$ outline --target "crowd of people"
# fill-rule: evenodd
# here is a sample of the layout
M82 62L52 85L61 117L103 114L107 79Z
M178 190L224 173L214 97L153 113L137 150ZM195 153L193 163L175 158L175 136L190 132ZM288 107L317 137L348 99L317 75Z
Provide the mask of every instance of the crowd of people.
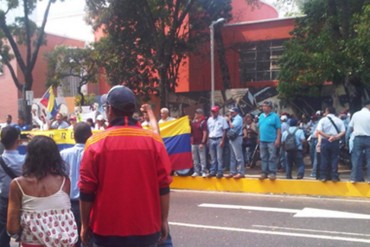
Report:
M295 164L297 172L296 179L302 179L305 175L305 167L304 158L306 154L309 156L312 169L310 176L324 182L330 180L335 182L340 180L338 169L340 152L349 152L351 156L351 170L350 181L353 183L366 181L362 171L366 163L367 171L366 180L370 182L370 100L364 102L363 108L351 117L349 113L342 113L337 116L334 107L328 107L323 111L319 110L309 118L304 115L299 119L285 112L278 114L273 111L273 104L269 101L265 101L262 105L262 112L257 115L247 114L242 117L238 108L234 107L229 109L223 117L220 113L220 109L217 105L211 108L210 117L206 117L202 109L197 109L191 122L193 166L194 170L193 177L200 176L204 177L231 178L239 179L245 177L247 167L254 167L258 155L261 160L261 173L259 179L266 179L275 180L278 171L285 172L286 179L293 179L292 171ZM229 170L228 175L224 174L225 170Z
M140 122L133 117L136 106L136 98L131 90L123 86L115 86L102 99L105 115L110 127L92 136L92 127L88 122L68 123L59 112L56 117L57 124L50 123L50 128L59 129L73 128L76 144L72 147L59 151L56 143L52 138L40 135L29 136L26 155L19 154L18 148L21 142L20 135L22 129L9 119L1 131L1 142L5 149L0 157L0 246L9 247L11 236L21 242L21 246L29 247L54 246L62 247L83 246L131 246L140 247L173 246L169 231L168 219L170 194L169 185L172 181L170 160L163 142L159 134L158 124L150 106L146 104L141 107L141 111L149 118L150 130L143 129Z
M114 86L102 99L104 113L96 112L95 119L79 120L76 115L65 116L61 113L56 114L55 119L50 120L44 115L39 117L33 111L33 126L28 126L20 116L17 124L12 124L12 118L9 114L1 128L1 142L4 149L0 158L0 246L9 247L10 237L18 238L24 246L110 246L172 246L168 223L169 199L169 186L171 182L171 166L167 151L160 136L159 124L174 120L168 108L161 108L159 122L148 103L141 106L141 117L135 115L136 99L131 90L123 86ZM201 108L196 109L190 122L191 132L191 147L193 162L193 177L239 179L246 177L248 167L253 168L258 155L261 160L260 180L276 180L278 171L284 171L287 179L293 179L293 165L297 167L296 179L303 179L305 175L304 155L309 154L312 168L312 176L323 182L330 180L336 182L340 180L338 170L339 156L343 145L347 145L351 154L352 167L350 177L351 183L370 181L370 100L367 100L361 110L352 115L344 114L337 116L334 107L328 107L323 111L318 111L309 118L303 116L299 119L287 113L276 114L270 101L263 102L260 115L241 115L238 107L232 107L222 116L220 106L212 106L208 118ZM30 137L26 155L19 154L21 131L34 129L46 130L55 129L72 129L76 143L73 147L59 151L54 139L44 136ZM365 163L367 167L367 177L363 173ZM102 130L93 135L92 130Z

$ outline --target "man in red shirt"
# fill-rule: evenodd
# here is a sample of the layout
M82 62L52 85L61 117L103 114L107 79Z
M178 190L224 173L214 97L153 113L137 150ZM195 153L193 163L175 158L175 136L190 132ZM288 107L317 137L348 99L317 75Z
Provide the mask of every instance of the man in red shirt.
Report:
M99 247L108 246L112 247L116 246L155 247L158 241L162 241L167 238L168 230L169 192L171 164L167 152L160 136L151 131L142 129L140 125L132 116L135 110L136 104L135 96L129 88L122 86L114 86L102 99L109 124L107 130L95 134L87 141L85 150L81 164L79 185L82 228L81 229L81 237L84 244L88 244L92 235L93 245Z
M202 175L203 178L207 177L206 170L206 152L207 130L207 120L205 119L203 110L199 108L200 109L196 109L194 118L191 122L191 133L192 155L194 169L194 173L191 175L194 177Z

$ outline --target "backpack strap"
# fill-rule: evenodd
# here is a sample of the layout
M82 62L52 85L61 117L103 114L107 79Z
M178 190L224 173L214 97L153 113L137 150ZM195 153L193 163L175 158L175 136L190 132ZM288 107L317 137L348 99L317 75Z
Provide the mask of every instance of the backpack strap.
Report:
M327 117L335 128L338 134L340 133L340 132L337 126L332 119L328 116Z
M6 165L4 160L2 156L0 156L0 162L1 166L8 176L13 179L17 177L18 177L11 168Z

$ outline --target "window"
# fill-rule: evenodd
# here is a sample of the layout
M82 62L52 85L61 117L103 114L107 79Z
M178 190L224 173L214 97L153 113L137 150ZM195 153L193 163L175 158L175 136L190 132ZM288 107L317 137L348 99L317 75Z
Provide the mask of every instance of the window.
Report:
M240 77L242 82L261 81L272 80L276 80L279 72L278 60L282 54L284 50L283 43L286 39L282 40L275 40L254 42L243 45L240 50Z
M4 72L3 69L2 57L0 54L0 76L3 75Z

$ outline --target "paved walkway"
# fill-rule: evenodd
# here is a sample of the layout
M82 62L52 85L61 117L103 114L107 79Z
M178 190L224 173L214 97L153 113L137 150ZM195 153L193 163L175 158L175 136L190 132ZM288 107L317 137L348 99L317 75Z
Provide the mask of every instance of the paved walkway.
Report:
M194 178L190 176L175 176L170 188L176 189L197 190L232 192L263 193L268 194L306 195L313 196L347 197L354 197L370 199L370 183L366 182L356 183L354 184L349 181L350 171L349 166L339 165L340 182L330 182L332 181L323 182L316 180L316 178L310 176L312 170L309 165L309 159L305 158L306 167L304 179L285 179L285 173L279 172L275 181L271 181L267 179L260 181L258 178L260 174L260 163L258 162L256 167L247 169L246 174L246 178L240 179L226 178L218 179L214 177L210 178L206 178L198 177ZM293 168L293 178L296 178L296 170Z

